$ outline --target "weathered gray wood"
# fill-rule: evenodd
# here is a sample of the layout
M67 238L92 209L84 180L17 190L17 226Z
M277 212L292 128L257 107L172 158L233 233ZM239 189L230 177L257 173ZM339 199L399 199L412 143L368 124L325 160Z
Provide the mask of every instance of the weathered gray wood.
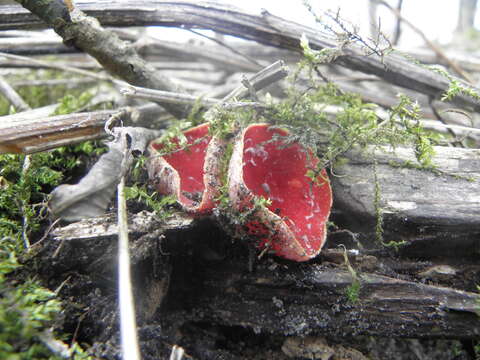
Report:
M97 112L84 113L31 119L27 116L22 119L20 115L15 116L14 120L10 119L10 116L0 117L0 153L30 153L42 151L87 140L98 139L106 136L104 129L104 124L115 111L95 111Z
M448 147L435 147L436 154L433 162L436 166L436 171L422 170L412 167L417 163L412 149L398 148L393 154L378 150L374 153L377 160L377 176L380 187L380 207L383 213L385 224L384 228L387 239L412 241L414 246L420 246L421 241L426 241L419 249L426 255L436 256L449 251L462 249L469 254L479 253L480 243L480 150ZM333 191L335 198L335 206L343 211L346 219L352 219L351 224L355 223L363 229L368 228L373 232L372 224L375 220L375 187L373 159L364 155L360 152L353 152L348 155L348 162L335 168L336 176L332 177ZM406 160L412 165L406 167Z
M337 43L317 30L280 18L266 12L260 15L253 14L228 6L212 2L201 2L181 1L169 2L157 0L143 1L141 8L136 1L98 1L91 3L76 2L77 6L88 14L98 18L104 26L132 26L147 25L180 26L209 29L222 33L256 41L268 45L300 51L299 40L302 34L306 34L313 49L337 48ZM334 62L348 68L376 75L391 83L437 97L449 88L449 80L439 74L417 65L396 54L381 56L374 54L367 56L359 46L352 44L342 48L342 53ZM0 29L21 29L31 27L45 27L42 23L32 15L16 6L3 6L0 15ZM478 105L476 101L464 95L460 95L451 101L460 106L467 106L477 109ZM147 87L155 87L142 84Z
M115 239L118 235L118 226L114 214L107 214L103 216L87 219L54 229L50 235L51 239L55 241L100 241L106 239ZM178 230L192 225L193 219L181 213L177 213L168 218L165 222L160 223L152 213L144 211L130 216L128 221L130 226L128 234L134 238L150 233L156 229L161 229L165 231L174 229Z

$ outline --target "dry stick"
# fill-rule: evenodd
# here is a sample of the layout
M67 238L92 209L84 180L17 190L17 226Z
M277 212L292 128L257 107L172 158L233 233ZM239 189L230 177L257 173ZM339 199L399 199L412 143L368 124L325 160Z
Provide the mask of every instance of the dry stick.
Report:
M81 75L88 77L94 78L98 80L111 82L115 83L119 85L124 85L126 84L122 81L117 80L108 75L101 74L69 66L56 64L57 63L50 63L46 61L39 60L27 57L16 55L0 52L0 58L2 57L15 60L23 61L27 63L33 64L47 68L69 72L75 73Z
M406 24L421 37L430 48L434 51L437 56L448 64L451 68L472 85L474 84L474 80L465 72L454 62L448 58L442 50L426 37L424 33L417 27L403 16L401 12L391 6L383 0L375 0L389 9L393 13L402 21Z
M158 102L159 101L177 104L193 104L198 101L207 106L211 106L218 103L219 99L209 98L199 98L192 95L188 95L181 93L164 91L144 88L132 86L128 86L120 89L120 93L126 96L140 98L144 99Z
M0 117L0 153L19 153L27 154L46 150L87 140L97 139L106 135L103 131L103 126L105 122L115 111L108 110L104 111L97 111L86 113L78 113L66 115L50 116L32 119L28 118L24 119L17 119L4 121L4 119L11 119L15 116Z
M143 36L137 39L137 36L123 30L116 29L115 33L119 35L122 39L126 39L134 42L133 46L138 49L147 48L150 53L157 51L161 51L160 55L164 55L166 51L169 52L177 53L181 56L188 56L188 58L207 60L208 61L216 64L221 68L249 71L256 71L263 66L261 65L257 65L249 61L244 61L228 55L211 48L207 50L202 46L189 44L189 46L173 42L163 41L150 36Z
M125 181L123 175L117 188L118 194L118 241L118 276L119 298L120 317L121 327L121 339L123 359L128 360L140 360L140 355L137 334L134 300L132 292L132 285L130 271L130 260L128 240L128 234L127 215L125 195Z
M151 89L141 88L140 87L128 86L129 87L120 89L120 91L124 96L139 98L152 101L179 104L185 104L192 105L198 102L205 106L210 107L219 104L223 100L212 98L205 98L182 94L182 93L169 92ZM230 109L245 107L263 108L265 106L257 102L230 102L224 104L223 107Z
M259 67L262 67L262 64L258 63L256 60L249 56L235 49L234 47L230 46L223 41L220 40L216 38L211 37L196 31L192 29L187 29L194 34L207 39L216 43L225 48L229 50L235 54L240 56L242 57L253 64Z
M25 111L30 109L29 105L26 103L12 87L4 78L5 77L0 76L0 91L9 102L14 106L17 111L18 112Z
M184 353L184 349L176 345L175 344L172 348L171 354L170 355L169 360L182 360L183 358Z
M401 21L399 17L397 17L396 26L395 24L394 32L392 38L393 38L392 43L393 46L397 46L402 32L401 23ZM398 0L397 9L398 13L401 14L403 4L403 0Z
M63 1L15 0L39 17L53 28L63 39L65 43L79 48L93 57L110 73L133 85L170 91L182 91L182 89L168 78L161 75L151 65L147 64L129 44L119 39L113 32L104 29L96 19L88 16L83 13L71 3L66 6ZM170 104L160 104L175 117L181 118L188 114L190 109L184 105Z
M248 80L255 90L257 91L284 78L288 75L289 71L283 60L279 60L263 69L254 75ZM249 94L249 90L245 86L241 85L228 94L222 101L225 102L235 98L239 99L245 97Z
M119 91L126 96L141 98L156 101L166 102L178 104L193 104L198 101L206 106L212 106L222 104L223 108L253 107L260 108L265 105L255 102L229 102L229 100L236 99L240 99L245 97L249 94L249 90L245 85L241 84L226 96L222 99L210 98L199 98L191 95L187 95L179 93L162 91L131 86L127 86ZM258 91L263 88L283 78L288 75L288 70L283 61L277 61L254 75L248 81L254 91Z

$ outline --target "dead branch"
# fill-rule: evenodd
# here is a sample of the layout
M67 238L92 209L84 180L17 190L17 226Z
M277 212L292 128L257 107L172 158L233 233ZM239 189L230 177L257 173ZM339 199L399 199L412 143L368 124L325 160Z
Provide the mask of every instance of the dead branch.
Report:
M28 154L93 139L97 139L107 136L104 132L104 124L115 111L97 111L95 112L74 114L32 119L27 117L23 119L19 116L14 117L15 121L8 120L9 117L0 117L0 153L19 153Z
M433 161L436 169L426 170L419 169L415 166L417 162L413 150L399 148L394 151L376 150L375 155L377 163L377 177L380 189L380 208L383 213L384 221L389 225L384 227L387 240L405 241L409 244L404 250L413 256L431 257L438 256L471 256L480 232L480 223L478 215L480 211L479 187L480 175L480 168L478 160L479 150L447 147L435 147L436 154ZM347 227L355 231L365 231L369 228L372 234L378 209L375 206L375 188L374 160L357 152L353 152L348 156L349 162L334 169L336 176L332 177L332 183L338 207L345 211Z
M388 8L395 16L406 24L424 40L428 47L430 47L440 59L441 59L459 75L471 84L475 83L471 77L462 69L454 62L448 58L441 48L436 45L426 37L424 33L416 26L405 18L398 9L392 7L386 2L382 0L373 0L378 3Z
M0 76L0 92L13 106L17 111L18 112L25 111L29 109L30 109L29 105L25 103L25 102L18 94L14 89L4 78Z
M47 1L40 3L34 0L22 1L22 5L52 27L63 38L65 43L83 50L95 58L110 73L123 79L133 85L170 91L182 90L156 71L141 58L131 46L121 40L112 32L102 28L96 19L86 16L79 11L69 11L63 2L53 1ZM176 104L164 104L167 110L177 117L182 118L189 112L187 107Z
M143 284L137 291L139 303L149 303L145 298L155 292L150 287L155 276L152 271L142 272L146 260L159 255L162 263L174 257L170 291L161 290L161 298L152 299L156 310L164 297L175 299L176 308L160 311L158 321L178 322L178 326L187 321L207 321L222 325L247 327L258 333L271 333L285 335L304 335L311 334L335 336L377 335L375 336L475 338L480 330L480 319L476 316L477 294L451 288L414 282L415 277L433 277L432 263L418 263L408 271L413 273L408 278L395 272L395 268L404 273L409 265L408 260L383 258L369 255L350 255L350 261L358 274L360 286L356 295L348 297L347 292L352 284L352 274L335 258L342 255L335 250L324 249L316 262L307 264L277 262L273 259L265 258L256 263L254 271L249 271L245 248L239 243L234 244L211 226L202 225L182 216L172 216L159 224L151 214L141 213L131 217L129 231L133 241L130 245L134 255L132 259L133 271ZM110 241L119 233L112 215L75 223L53 231L54 243L63 239L63 259L58 259L54 265L67 271L74 266L101 278L114 270L115 242ZM70 256L82 248L82 256L72 264ZM157 246L149 234L154 230L156 239L161 238L160 254ZM223 247L230 248L224 255L210 256ZM207 233L215 239L216 244L203 242ZM458 274L449 277L462 276Z
M303 32L305 33L313 49L336 48L338 44L330 38L323 35L314 29L274 16L266 12L259 16L212 2L205 3L184 1L175 3L156 0L143 1L141 9L133 1L112 1L107 4L101 3L87 3L77 2L79 8L88 13L94 13L103 24L112 26L145 25L200 27L278 47L300 51L299 40ZM386 55L381 57L377 55L365 56L362 49L354 44L349 44L334 62L348 68L376 75L391 83L436 97L445 92L449 86L449 80L442 76L396 55ZM44 26L38 19L18 7L4 6L0 15L0 29L20 29L33 26ZM132 80L138 80L130 69L125 68L125 50L120 57L118 53L108 53L118 61L124 75L128 75L133 79L123 78L132 84L150 88L159 88L141 81L136 83ZM477 102L465 95L459 95L451 102L460 106L467 106L478 109ZM79 36L73 36L78 47L94 45ZM113 40L112 49L118 42ZM105 64L108 68L111 64Z

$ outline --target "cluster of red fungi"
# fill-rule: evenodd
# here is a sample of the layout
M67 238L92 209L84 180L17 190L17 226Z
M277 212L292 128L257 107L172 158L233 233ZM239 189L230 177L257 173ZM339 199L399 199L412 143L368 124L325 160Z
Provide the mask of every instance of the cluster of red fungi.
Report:
M261 249L266 249L278 256L295 261L306 261L314 257L320 252L326 237L326 226L332 202L332 194L326 171L322 170L314 180L307 175L309 170L315 170L319 160L312 152L297 143L287 144L281 139L289 133L285 130L271 127L267 124L252 124L242 131L234 138L233 151L228 166L228 193L232 210L239 212L252 211L245 224L240 225L237 230L257 240L257 246ZM209 215L216 206L220 195L222 164L226 147L225 141L209 135L209 124L203 124L183 132L187 141L187 146L163 156L158 155L164 147L161 142L154 141L150 144L149 175L159 193L175 195L179 203L186 212L195 216ZM254 200L260 196L270 200L267 206L254 207Z

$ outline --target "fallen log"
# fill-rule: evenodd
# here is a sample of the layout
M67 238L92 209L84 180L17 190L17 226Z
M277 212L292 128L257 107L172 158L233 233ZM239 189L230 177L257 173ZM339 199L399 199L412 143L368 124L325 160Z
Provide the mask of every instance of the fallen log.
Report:
M402 249L410 256L418 256L427 257L460 255L465 256L478 255L480 247L479 239L480 229L480 173L479 150L448 147L435 147L436 154L433 159L434 169L420 169L412 149L399 148L392 152L379 149L374 152L375 159L360 152L347 153L347 163L336 167L332 182L335 205L343 213L340 222L344 226L355 232L373 233L378 210L382 211L385 231L384 237L388 240L405 241L409 243ZM375 207L375 171L379 187L379 205ZM376 160L376 171L374 166Z
M367 335L401 337L438 337L471 338L480 335L480 319L475 313L478 295L451 289L405 281L369 273L360 275L360 291L354 302L350 302L347 293L352 284L352 275L346 270L315 264L304 266L293 264L277 266L263 262L251 274L234 265L224 263L219 266L205 267L200 275L204 279L202 289L183 294L191 307L190 311L200 320L208 320L227 325L239 325L252 328L256 333L279 333L285 335L297 335L318 334L332 336L348 336Z
M361 335L427 338L474 338L480 334L480 319L477 315L478 307L478 294L436 285L441 279L434 275L431 262L418 263L408 271L409 259L392 259L388 253L372 256L349 252L349 262L356 271L356 276L346 268L342 252L334 249L324 249L320 256L312 262L302 263L283 261L268 257L252 262L251 253L242 241L233 241L209 220L193 221L187 217L174 215L160 223L148 213L140 213L131 217L129 223L135 292L141 324L160 325L173 332L185 323L206 321L225 326L240 326L256 332L283 335L305 335L352 336ZM111 279L105 296L114 291L114 282L117 233L115 219L110 216L75 223L55 230L41 251L49 260L39 274L54 274L58 283L69 274L81 273L88 278L86 286L105 286L105 279ZM447 275L449 285L455 283L451 278L457 278L457 283L465 284L467 276L464 269L475 267L478 275L478 265L465 262L454 275ZM425 284L426 278L433 283Z

